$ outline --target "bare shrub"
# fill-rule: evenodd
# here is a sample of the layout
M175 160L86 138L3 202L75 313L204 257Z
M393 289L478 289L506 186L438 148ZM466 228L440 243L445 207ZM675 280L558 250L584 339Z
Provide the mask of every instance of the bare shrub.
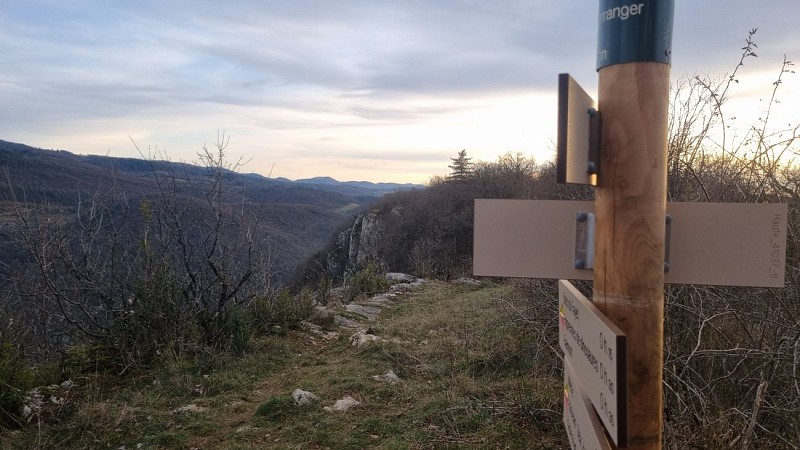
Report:
M94 194L80 197L73 208L44 203L27 203L15 197L11 203L13 222L5 234L25 251L27 258L13 268L12 282L4 288L11 297L7 305L20 305L28 325L31 347L39 347L38 356L45 359L76 345L101 346L111 351L121 373L135 365L146 364L162 353L177 354L199 345L218 350L241 346L242 334L235 331L234 311L257 293L267 291L268 276L263 275L269 268L261 265L269 251L256 240L256 217L240 192L229 190L227 180L240 167L240 162L231 164L226 161L225 152L228 142L223 134L212 147L204 146L199 156L202 168L184 165L185 173L177 173L174 168L151 161L152 178L158 187L157 194L133 199L111 186L99 186ZM12 174L6 173L7 185L13 186Z
M756 56L753 29L748 37L739 62L730 75L715 80L704 77L687 78L676 84L671 113L669 147L669 199L677 201L789 203L786 285L783 289L767 289L669 285L666 289L664 366L665 410L665 442L669 448L797 448L800 440L800 391L798 384L798 350L800 346L800 305L797 301L800 284L798 255L800 217L799 174L790 157L797 154L798 126L774 130L769 119L785 77L794 73L791 62L784 58L760 120L745 130L735 130L725 104L738 83L738 74L748 58Z

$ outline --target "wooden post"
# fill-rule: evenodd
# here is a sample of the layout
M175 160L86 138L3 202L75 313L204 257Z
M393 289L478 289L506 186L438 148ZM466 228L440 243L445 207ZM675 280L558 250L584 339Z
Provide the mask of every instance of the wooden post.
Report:
M595 265L594 304L626 334L628 341L628 448L660 448L661 441L664 275L664 246L666 203L666 161L667 111L669 87L669 66L657 63L631 63L607 67L600 71L599 88L599 105L603 115L601 146L601 176L596 192L595 208L597 237Z
M651 26L623 30L623 38L603 40L605 35L619 30L604 30L603 26L632 26L630 20L668 20L668 32L672 24L672 0L655 0L635 2L636 8L629 7L624 20L617 0L601 0L598 56L599 76L598 108L601 112L600 170L595 202L596 224L596 248L594 286L594 304L626 334L628 341L627 380L628 449L661 449L664 294L664 247L666 207L667 139L670 65L668 49L651 58L647 52L629 57L628 48L618 49L608 42L639 43L650 39L656 47L664 44L662 36L646 36L641 33L655 33ZM644 17L668 3L668 17Z

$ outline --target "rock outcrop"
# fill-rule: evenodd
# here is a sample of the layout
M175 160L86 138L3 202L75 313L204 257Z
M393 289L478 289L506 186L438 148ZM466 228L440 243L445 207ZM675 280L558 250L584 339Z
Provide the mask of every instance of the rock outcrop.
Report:
M352 226L339 234L335 246L328 255L327 262L329 274L334 278L341 278L348 274L352 273L359 267L369 261L376 261L380 263L379 246L383 227L378 215L378 211L371 211L357 217Z

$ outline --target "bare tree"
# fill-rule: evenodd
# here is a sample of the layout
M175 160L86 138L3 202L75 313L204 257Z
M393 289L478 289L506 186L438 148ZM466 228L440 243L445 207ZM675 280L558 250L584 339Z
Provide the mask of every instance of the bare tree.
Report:
M222 348L231 345L232 311L257 294L265 292L268 286L255 282L269 279L263 272L268 269L258 264L269 258L268 250L256 236L257 217L241 190L229 189L229 178L243 163L227 163L225 152L228 141L223 134L213 146L204 146L200 154L201 174L195 166L183 165L183 174L176 170L177 165L160 165L151 160L152 177L158 187L157 194L133 200L113 186L99 188L93 195L80 197L73 208L56 207L47 203L31 204L15 199L11 202L14 221L8 235L27 252L27 263L15 268L12 287L14 302L23 306L42 347L61 349L83 343L100 343L124 370L166 351L178 352L190 347ZM11 175L6 174L7 184L12 185Z

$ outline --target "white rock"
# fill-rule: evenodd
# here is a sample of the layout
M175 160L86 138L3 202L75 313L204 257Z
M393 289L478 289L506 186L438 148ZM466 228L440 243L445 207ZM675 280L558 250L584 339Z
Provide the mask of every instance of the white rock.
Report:
M310 405L318 401L318 397L314 394L308 391L303 390L298 388L293 392L292 397L296 406L303 406Z
M187 413L191 414L196 413L203 413L209 410L207 409L209 408L200 406L193 404L188 405L176 408L171 412L174 414L180 414Z
M380 337L367 333L363 331L359 331L352 335L349 341L351 346L358 347L369 344L373 342L378 342L382 339Z
M31 421L33 417L40 413L45 402L44 395L40 392L38 388L34 388L26 393L23 399L23 405L21 409L22 417L29 421Z
M382 375L376 375L372 377L375 381L386 382L393 384L400 383L402 380L392 371L394 370L390 370Z
M406 274L402 273L394 273L390 272L385 275L386 279L390 282L405 283L411 283L416 282L417 278L411 275Z
M69 390L74 384L74 382L70 379L68 379L60 384L60 388L64 390Z
M350 396L347 396L337 401L333 406L329 406L322 408L328 412L342 412L346 411L352 407L361 405L361 403Z

